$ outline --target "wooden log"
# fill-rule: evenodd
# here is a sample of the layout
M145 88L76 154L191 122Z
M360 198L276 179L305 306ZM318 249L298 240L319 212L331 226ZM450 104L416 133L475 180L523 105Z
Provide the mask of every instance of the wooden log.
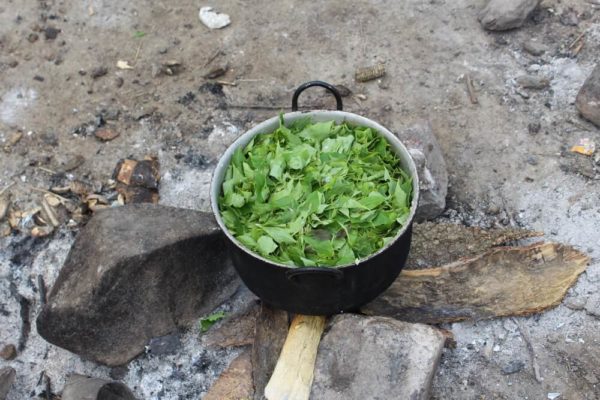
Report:
M292 321L289 332L272 376L265 389L265 397L269 400L308 400L314 376L314 370L318 347L325 325L326 318L322 316L314 316L296 315Z
M361 308L365 314L388 316L407 321L433 324L471 319L478 320L511 315L529 315L559 304L567 291L586 268L589 258L571 247L554 243L539 243L522 247L499 247L472 258L458 261L436 268L403 271L390 288L372 302Z

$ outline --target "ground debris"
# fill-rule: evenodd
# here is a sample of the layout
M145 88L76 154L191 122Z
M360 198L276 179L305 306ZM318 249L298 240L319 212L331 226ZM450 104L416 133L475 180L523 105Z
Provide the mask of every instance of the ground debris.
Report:
M461 260L435 268L403 271L389 289L372 302L361 309L365 314L392 316L405 321L428 323L439 323L473 319L477 320L512 315L527 315L539 312L560 303L566 292L575 282L578 276L586 269L589 258L582 253L570 247L554 243L539 243L523 247L503 247L492 249L476 257Z
M114 139L120 135L120 133L114 129L109 128L105 127L101 127L103 128L97 129L94 133L95 137L102 141L110 141Z
M19 131L14 133L7 139L7 140L4 145L4 151L8 153L9 152L10 152L13 147L21 140L23 136L23 132Z
M220 29L228 26L231 22L229 15L222 13L215 12L212 7L202 7L199 12L199 17L201 22L206 26L211 29Z
M158 158L147 155L143 160L126 159L120 160L114 170L112 178L117 181L116 191L123 197L125 204L132 203L152 203L157 204L159 197L158 191L160 178Z
M479 228L454 224L425 222L425 223L413 225L413 235L409 257L405 269L414 269L440 266L466 257L472 257L489 250L494 247L529 238L542 236L543 233L521 229L494 229L486 230Z
M573 146L570 151L573 152L585 155L590 156L595 152L595 142L592 140L588 138L583 138L579 140L578 144Z
M355 80L359 82L365 82L379 78L384 76L386 71L385 67L386 66L382 63L375 64L377 65L362 68L358 68L355 73Z

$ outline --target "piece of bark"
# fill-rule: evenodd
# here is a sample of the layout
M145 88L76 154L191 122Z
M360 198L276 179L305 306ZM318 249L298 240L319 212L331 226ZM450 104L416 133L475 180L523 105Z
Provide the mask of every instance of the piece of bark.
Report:
M209 330L204 336L204 342L207 346L222 347L220 348L245 346L253 344L257 317L261 309L256 302L252 302L252 304L246 311L227 319L217 326Z
M289 332L271 378L265 389L265 397L269 400L308 400L311 390L318 347L325 326L326 316L316 316L296 315L292 321Z
M589 258L582 253L570 247L554 243L538 243L524 247L505 247L493 249L474 258L459 261L436 268L403 271L390 288L372 302L361 308L365 314L389 316L406 321L433 324L471 319L478 320L511 315L529 315L559 304L567 291L586 268Z
M405 269L413 269L435 267L450 263L465 257L472 257L483 253L495 247L526 238L542 236L543 233L521 229L494 229L486 230L479 228L447 223L435 223L427 222L413 225L413 234L410 253L406 264Z
M289 326L289 317L287 312L282 310L271 308L263 303L256 321L254 340L252 352L253 379L255 390L255 399L260 400L264 399L264 390L273 372L287 335Z
M203 398L205 400L242 400L251 399L254 393L252 379L252 373L251 350L247 349L235 359L232 362L229 366L220 376L208 392Z

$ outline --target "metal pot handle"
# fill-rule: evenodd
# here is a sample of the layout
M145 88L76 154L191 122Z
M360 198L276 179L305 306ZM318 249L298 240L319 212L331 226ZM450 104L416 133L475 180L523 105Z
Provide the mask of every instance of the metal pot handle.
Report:
M337 106L337 110L343 110L343 105L341 96L337 89L332 85L328 83L321 81L311 81L303 84L298 87L295 91L292 98L292 111L298 111L298 98L301 93L306 89L315 86L319 86L324 88L331 92L334 96L336 100Z
M291 269L286 272L287 279L293 282L298 283L302 277L312 277L321 278L319 277L329 278L335 280L341 280L344 274L341 270L334 268L329 268L325 267L319 268L305 268L301 268Z

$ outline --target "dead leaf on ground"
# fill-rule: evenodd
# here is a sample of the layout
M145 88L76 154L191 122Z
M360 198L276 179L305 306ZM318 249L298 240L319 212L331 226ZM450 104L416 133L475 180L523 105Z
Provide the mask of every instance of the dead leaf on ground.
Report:
M102 141L110 141L114 139L120 135L119 132L118 132L113 129L105 127L102 128L98 129L97 129L94 134L96 138L97 138Z

